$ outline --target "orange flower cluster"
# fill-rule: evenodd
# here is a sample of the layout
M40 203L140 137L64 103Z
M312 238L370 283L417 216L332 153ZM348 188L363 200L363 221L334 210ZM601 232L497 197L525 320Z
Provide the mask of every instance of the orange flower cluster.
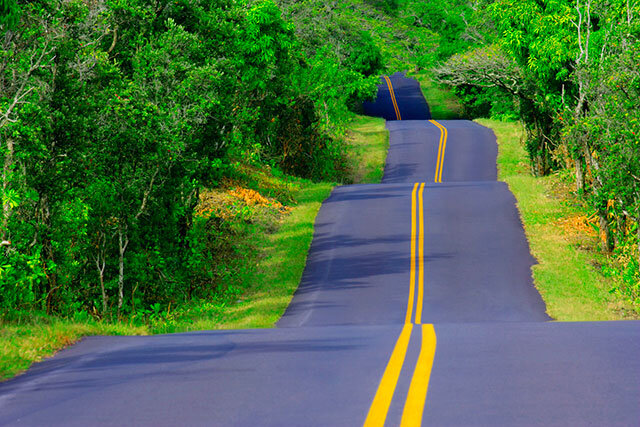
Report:
M569 234L578 235L595 236L596 234L594 227L597 223L597 219L595 214L588 217L584 215L579 215L561 219L557 222L561 229Z
M199 217L203 217L207 218L213 216L221 217L226 219L232 216L231 208L229 208L232 204L232 198L228 195L218 190L204 189L200 194L200 200L195 210L195 215Z
M207 218L215 216L225 219L232 218L237 212L237 200L240 199L244 205L264 207L284 214L292 209L284 206L278 201L263 196L258 192L254 190L245 188L235 185L230 189L232 183L228 181L223 183L223 187L216 189L204 189L200 194L200 199L195 211L195 216Z
M277 201L268 199L256 191L246 188L238 187L228 192L231 195L244 201L245 205L251 206L255 205L266 206L272 207L278 209L282 209L283 205Z

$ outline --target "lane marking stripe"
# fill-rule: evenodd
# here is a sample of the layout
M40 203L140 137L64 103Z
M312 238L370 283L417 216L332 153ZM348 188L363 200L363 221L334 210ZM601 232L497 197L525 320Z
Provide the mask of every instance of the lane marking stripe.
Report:
M384 426L389 407L390 406L405 358L410 340L413 324L405 324L395 346L378 388L375 396L364 424L365 427L373 427Z
M423 305L424 289L424 200L423 194L425 183L415 183L412 190L411 215L411 238L410 289L404 326L397 340L369 410L364 427L384 427L388 413L406 357L413 327L412 318L413 304L415 296L415 286L418 286L417 294L415 323L421 326L421 347L417 362L414 368L410 385L403 411L401 426L421 426L426 396L436 348L436 339L435 330L432 324L420 325ZM417 284L416 281L416 254L418 259L417 266Z
M416 309L415 323L420 325L423 307L424 281L424 205L423 192L425 184L422 182L418 196L418 226L419 230L418 237L418 284L417 282L418 293Z
M388 86L390 93L397 120L402 120L401 117L394 90L390 79L388 76L384 76L384 78Z
M447 144L448 136L448 131L446 127L440 124L443 134L443 144L440 169L438 180L439 183L442 183L442 177L444 161L445 153Z
M448 130L442 125L434 120L429 120L429 122L433 124L439 128L440 132L440 137L438 149L437 163L436 168L434 179L435 183L442 183L442 175L444 159L446 147L448 136Z
M416 217L415 215L417 202L416 197L419 184L415 183L412 191L411 210L412 213L411 218L411 248L410 271L410 286L406 317L405 318L405 323L411 323L412 313L414 301L416 273L416 240L417 236L416 229Z
M416 366L413 375L404 408L401 423L401 427L417 427L421 425L428 388L431 373L436 349L437 340L434 327L430 324L424 324L421 329L422 335L422 341L421 348Z
M397 120L401 120L401 116L399 111L399 107L395 96L395 92L391 81L389 77L385 75L385 79L389 88L392 101Z
M440 132L440 136L438 150L437 162L435 174L434 178L434 182L437 183L439 174L441 157L442 151L443 133L441 128L438 125L438 124L433 121L430 122L434 124L439 128Z
M440 129L440 139L438 142L438 159L436 162L436 172L433 178L433 182L438 182L438 172L440 172L440 155L442 151L442 130L443 129L437 128Z
M439 174L440 164L442 145L443 132L442 131L438 125L434 120L429 120L429 122L436 126L440 131L440 136L439 140L438 149L437 159L435 172L434 177L434 182L437 183Z

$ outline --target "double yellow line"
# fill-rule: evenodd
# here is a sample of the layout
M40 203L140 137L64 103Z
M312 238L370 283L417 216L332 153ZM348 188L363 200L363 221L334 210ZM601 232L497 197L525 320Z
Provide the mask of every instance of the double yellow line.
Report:
M416 183L413 188L412 195L411 236L410 286L405 323L393 351L377 390L365 421L365 427L384 426L387 415L405 359L414 324L420 326L422 340L419 356L415 367L402 414L401 426L421 426L422 418L437 341L433 324L421 324L424 290L424 206L423 199L424 183ZM414 302L416 307L414 316Z
M387 76L383 76L386 82L389 89L393 105L397 120L402 120L400 112L393 87L389 77Z
M441 132L438 153L436 170L434 180L435 183L442 183L442 172L445 152L447 141L448 136L448 132L446 128L439 123L434 120L430 120L430 122L439 128Z

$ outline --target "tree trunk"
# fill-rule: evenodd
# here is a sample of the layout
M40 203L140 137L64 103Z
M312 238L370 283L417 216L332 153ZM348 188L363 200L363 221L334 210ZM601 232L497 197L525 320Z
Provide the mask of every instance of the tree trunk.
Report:
M7 197L7 192L9 188L9 175L14 163L14 142L12 138L7 138L6 145L7 151L5 155L3 170L3 181L2 185L3 199L3 211L2 234L2 241L7 241L8 225L12 210L10 203Z
M576 185L576 191L580 192L584 190L584 178L582 162L581 158L577 154L575 157L575 163Z
M118 316L120 316L120 312L123 304L124 272L124 257L127 246L129 242L128 237L125 236L125 231L120 223L118 227L119 247L119 264L118 287Z
M627 237L625 231L625 226L627 222L627 218L624 213L620 213L615 215L616 223L616 230L613 236L614 247L618 247L625 242L623 240Z
M47 287L46 308L47 314L51 313L52 300L55 292L59 287L57 284L57 273L55 269L49 270L47 261L51 261L51 265L55 265L55 252L53 242L51 236L51 212L47 194L40 194L39 201L38 211L40 227L42 231L41 235L42 249L43 251L41 256L43 261L44 271L47 278Z
M600 229L604 244L605 244L605 251L611 252L614 246L611 233L606 216L606 211L604 212L598 210L598 213Z
M546 167L544 155L541 151L536 155L535 160L535 171L534 173L536 177L540 177L545 176Z
M96 266L98 273L100 283L102 298L102 315L104 316L106 312L107 306L107 299L104 282L104 272L106 263L105 259L104 254L100 255L97 255L95 260L96 262Z

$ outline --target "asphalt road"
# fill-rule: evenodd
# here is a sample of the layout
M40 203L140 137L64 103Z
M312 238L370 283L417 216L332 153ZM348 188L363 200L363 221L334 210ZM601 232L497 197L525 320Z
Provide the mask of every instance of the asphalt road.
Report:
M371 102L365 102L363 106L366 114L372 116L382 117L389 121L396 120L426 120L431 118L429 107L421 92L419 84L416 80L406 78L403 73L395 73L395 74L381 78L381 83L378 90L377 98ZM395 97L396 110L392 101Z
M403 121L387 121L391 142L382 183L434 182L439 148L440 129L430 121L419 120ZM461 120L444 120L436 122L448 129L447 142L442 163L442 182L496 181L497 169L496 163L497 147L495 136L491 130L471 121Z
M472 122L429 122L428 108L415 83L396 74L382 84L376 104L365 106L371 114L404 119L388 122L391 144L383 184L337 187L321 209L303 281L276 330L213 331L145 337L91 337L37 365L19 378L0 384L0 425L189 425L296 426L411 425L549 425L640 426L640 322L550 322L544 304L531 281L530 268L533 262L512 195L505 184L496 181L496 144L492 132Z
M363 423L401 325L288 328L268 330L218 331L146 337L91 337L36 366L25 375L0 387L0 424L38 426L148 425L333 426L357 426ZM424 414L424 425L506 425L637 426L639 419L640 328L636 322L604 323L518 323L436 324L437 346ZM418 358L420 335L415 329L387 418L387 425L399 425L413 369Z
M515 204L515 200L505 184L494 182L427 184L423 190L424 212L425 270L423 320L427 322L449 322L542 321L549 320L542 300L532 283L530 267L536 261L531 257ZM412 184L346 186L335 189L323 205L316 220L316 232L310 251L304 276L295 297L277 326L284 327L404 323L410 280L410 230Z

